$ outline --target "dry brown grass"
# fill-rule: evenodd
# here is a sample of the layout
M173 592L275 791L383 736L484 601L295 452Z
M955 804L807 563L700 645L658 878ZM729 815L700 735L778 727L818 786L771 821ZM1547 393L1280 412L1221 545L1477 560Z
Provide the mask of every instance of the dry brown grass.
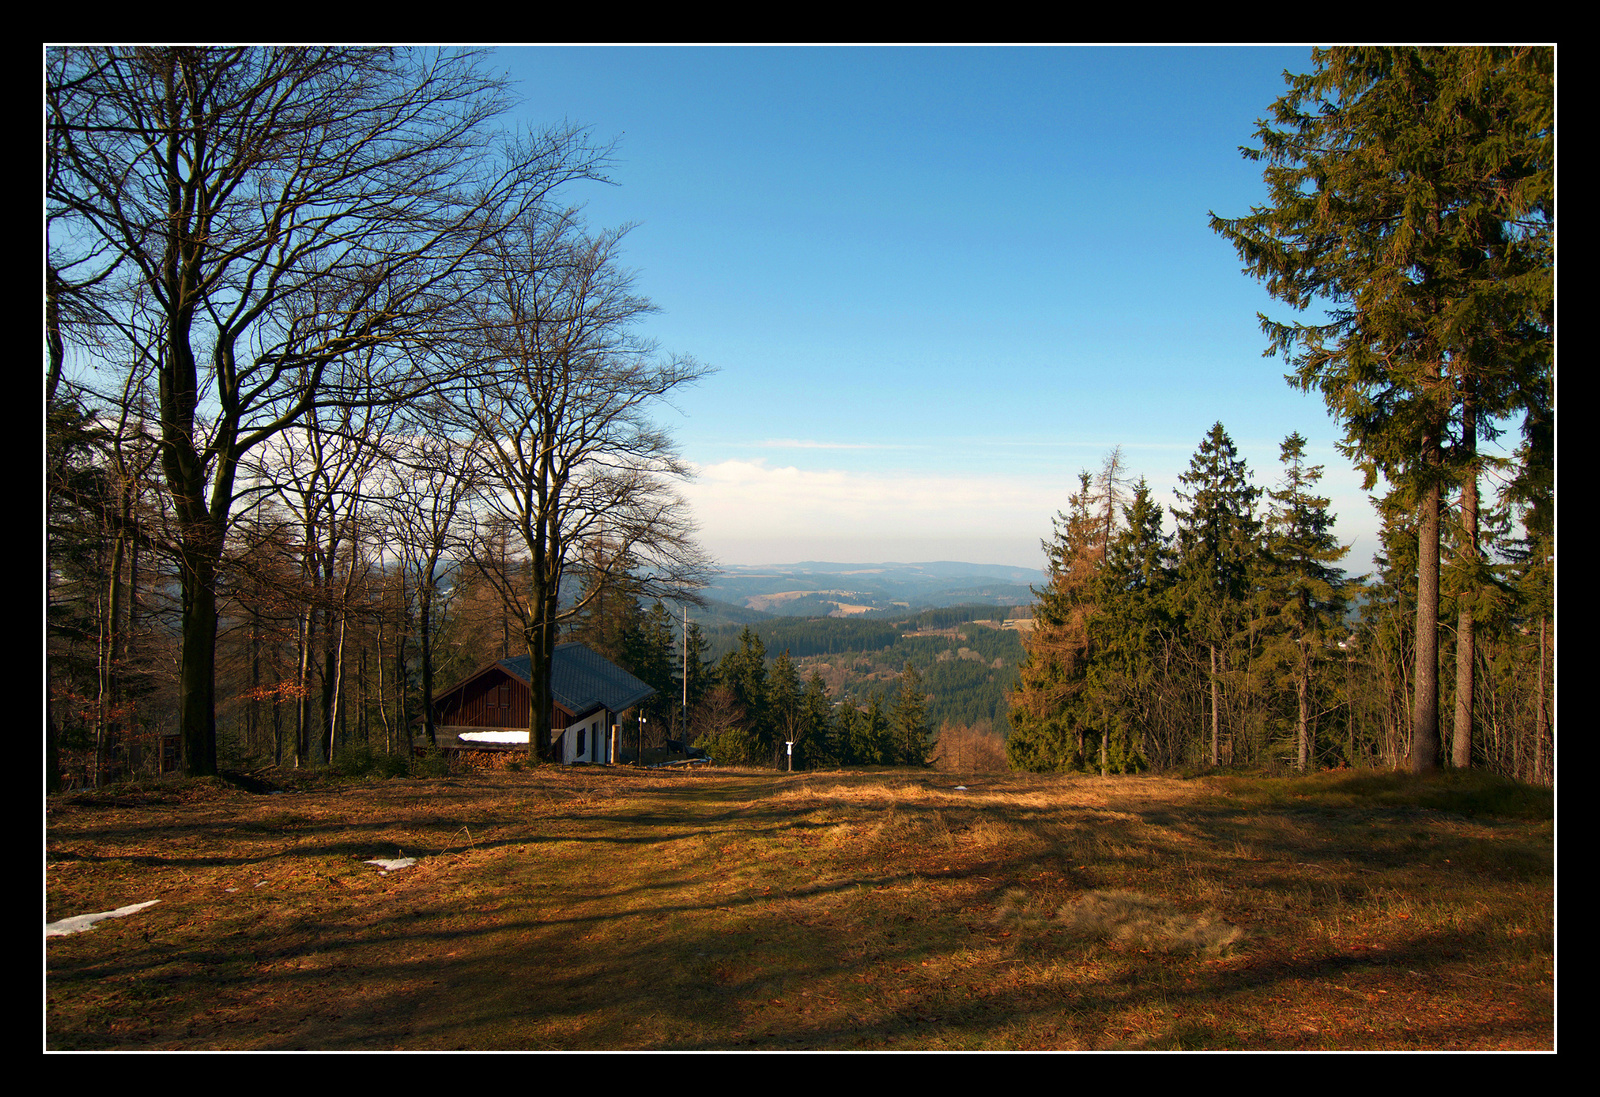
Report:
M1439 790L1390 784L1366 794L1333 777L1281 787L1237 781L996 775L975 779L908 771L796 774L546 767L519 773L336 786L259 796L204 782L50 801L47 817L47 920L159 899L156 906L47 943L46 1041L50 1048L300 1049L784 1049L1553 1048L1552 821L1537 809L1508 816L1414 806ZM368 858L417 856L416 866L381 876Z

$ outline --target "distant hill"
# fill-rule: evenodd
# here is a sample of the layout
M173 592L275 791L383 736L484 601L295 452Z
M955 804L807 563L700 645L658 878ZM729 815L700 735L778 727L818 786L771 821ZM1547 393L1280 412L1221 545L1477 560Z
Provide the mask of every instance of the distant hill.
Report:
M1029 605L1033 600L1031 587L1045 583L1046 573L1036 569L946 561L918 563L846 563L809 561L785 565L723 567L704 594L712 599L774 616L861 616L869 614L902 614L917 609L965 604L1008 606Z

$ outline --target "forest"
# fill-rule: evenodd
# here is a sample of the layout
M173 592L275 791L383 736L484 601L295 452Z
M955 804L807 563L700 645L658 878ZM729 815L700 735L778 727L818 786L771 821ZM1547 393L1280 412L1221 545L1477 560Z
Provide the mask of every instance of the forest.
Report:
M1355 575L1299 433L1284 438L1280 469L1247 470L1221 421L1199 442L1169 517L1114 449L1057 514L1028 629L1007 628L993 605L841 618L697 619L712 569L677 486L689 469L652 413L713 370L638 334L653 309L619 262L625 232L586 225L578 192L606 178L612 150L575 128L509 135L498 128L510 94L473 52L345 49L71 48L46 53L46 771L49 784L94 785L132 772L322 766L350 753L409 761L438 689L496 658L525 653L544 668L556 643L579 638L658 688L646 714L656 737L689 737L726 761L775 766L933 763L944 728L1002 738L1010 766L1031 771L1474 766L1539 784L1553 781L1555 628L1553 53L1543 48L1318 50L1257 133L1269 204L1210 224L1293 319L1260 319L1290 384L1322 396L1384 519L1375 572ZM549 746L548 706L538 692L529 717L533 755ZM1518 439L1510 458L1485 451L1505 434Z
M1415 659L1417 532L1413 512L1388 500L1376 573L1355 577L1340 567L1349 552L1332 534L1334 516L1315 488L1323 469L1306 463L1302 437L1285 439L1276 486L1260 488L1220 422L1202 440L1175 492L1184 506L1168 522L1145 480L1131 482L1120 450L1112 450L1098 470L1083 473L1049 547L1053 580L1040 596L1010 710L1009 759L1019 770L1104 772L1220 768L1296 772L1327 768L1410 768ZM1439 613L1441 707L1454 715L1444 765L1479 767L1530 782L1549 783L1552 763L1551 545L1536 532L1537 511L1509 504L1487 516L1480 567L1465 566L1458 502L1446 543L1454 567L1446 569ZM1474 622L1471 647L1461 642L1464 612Z

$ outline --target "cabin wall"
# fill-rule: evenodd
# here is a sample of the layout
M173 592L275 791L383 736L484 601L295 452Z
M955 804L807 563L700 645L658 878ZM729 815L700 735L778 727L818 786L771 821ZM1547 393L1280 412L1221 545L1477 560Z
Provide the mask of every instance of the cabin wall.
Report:
M503 673L498 675L486 675L441 700L435 722L440 726L527 730L531 691L525 683ZM552 706L552 731L558 732L566 728L573 718L558 706Z

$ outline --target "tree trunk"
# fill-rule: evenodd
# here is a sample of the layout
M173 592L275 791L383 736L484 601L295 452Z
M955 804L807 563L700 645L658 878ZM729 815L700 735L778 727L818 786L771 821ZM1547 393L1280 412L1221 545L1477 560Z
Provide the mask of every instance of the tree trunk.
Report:
M552 700L550 685L556 636L557 600L553 592L547 594L543 589L545 583L539 583L535 593L537 599L534 619L526 635L530 664L529 757L535 763L547 761L551 758L552 735L551 722Z
M1477 593L1478 538L1479 514L1476 450L1475 410L1470 380L1464 394L1462 447L1466 458L1467 476L1463 484L1461 502L1462 536L1461 557L1467 581L1459 599L1456 645L1456 690L1451 764L1456 768L1468 768L1471 763L1475 663L1474 604Z
M1217 653L1215 644L1209 644L1210 666L1211 733L1210 753L1211 765L1214 769L1219 766L1219 687L1217 675Z
M250 691L246 713L247 727L246 737L252 752L257 748L260 735L261 638L261 622L258 605L252 602L249 613L250 623L249 639Z
M201 554L185 551L184 576L191 581L184 584L180 668L180 721L184 768L187 776L214 776L217 772L215 725L215 653L218 624L215 595L215 564Z
M1536 685L1536 700L1534 738L1533 783L1538 784L1543 783L1544 765L1543 737L1545 721L1545 692L1544 683L1546 663L1546 618L1541 614L1539 621L1539 655Z
M330 764L333 760L337 738L336 729L342 725L344 720L344 707L342 703L344 649L348 622L348 612L341 612L338 642L329 645L332 650L330 657L331 669L331 688L326 692L329 699L324 735L323 761Z
M1300 659L1296 677L1296 684L1298 708L1297 725L1298 759L1298 771L1303 774L1309 771L1313 749L1310 726L1309 667L1309 657L1305 637L1300 637Z
M432 631L432 605L434 582L431 575L418 586L418 630L421 660L421 677L424 729L430 746L437 746L436 731L434 717Z
M1424 491L1419 509L1418 584L1415 653L1415 690L1413 695L1411 769L1414 774L1423 774L1437 769L1439 750L1438 688L1439 657L1438 640L1440 537L1440 487L1436 474L1439 456L1437 437L1424 437L1425 471L1430 480Z
M310 765L310 729L311 725L310 700L310 673L316 629L315 609L307 606L300 623L300 641L296 672L296 726L294 767L298 769Z

